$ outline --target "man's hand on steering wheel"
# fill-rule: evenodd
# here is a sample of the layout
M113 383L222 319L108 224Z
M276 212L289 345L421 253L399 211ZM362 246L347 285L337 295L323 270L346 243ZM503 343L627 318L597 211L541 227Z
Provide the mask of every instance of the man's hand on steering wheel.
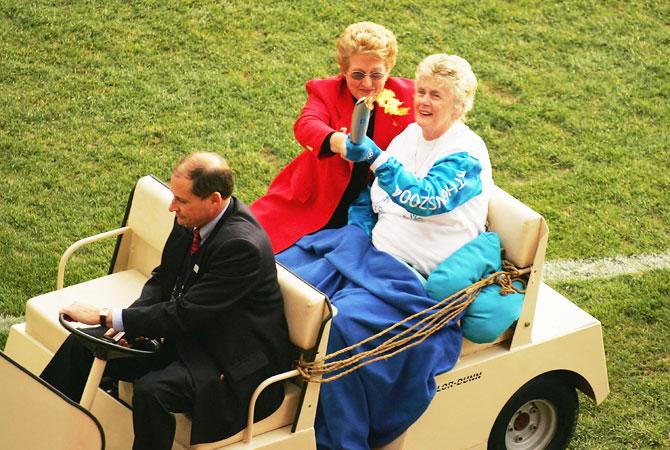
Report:
M67 315L68 320L90 325L95 325L100 323L100 309L94 306L78 302L75 302L70 305L60 309L59 313Z

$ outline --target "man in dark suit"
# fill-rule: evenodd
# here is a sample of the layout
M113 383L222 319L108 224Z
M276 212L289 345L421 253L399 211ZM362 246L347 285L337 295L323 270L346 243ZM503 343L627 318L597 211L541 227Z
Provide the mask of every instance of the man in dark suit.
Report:
M255 388L265 378L288 369L290 363L289 338L276 273L274 256L267 236L245 205L232 195L233 175L225 160L213 153L197 153L187 157L176 166L170 179L170 188L174 196L169 209L176 214L176 222L166 242L160 264L145 285L139 298L129 308L109 311L77 302L61 311L79 322L109 327L108 336L121 330L125 332L124 345L138 338L163 338L164 344L154 357L116 359L108 362L105 376L134 382L133 417L135 437L133 449L171 449L176 424L172 412L189 412L192 418L191 443L213 442L234 434L243 428L249 400ZM43 372L42 377L76 401L80 399L92 359L92 354L71 336L66 341ZM284 396L280 382L262 393L256 408L256 420L266 417L278 407Z

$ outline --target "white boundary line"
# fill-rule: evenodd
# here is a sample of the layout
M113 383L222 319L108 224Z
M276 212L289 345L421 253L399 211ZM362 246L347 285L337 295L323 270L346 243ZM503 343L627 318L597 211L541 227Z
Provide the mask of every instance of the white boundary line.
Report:
M591 279L601 279L614 277L626 274L643 272L658 269L670 269L670 252L669 253L642 255L627 257L620 256L595 260L562 260L546 261L544 271L544 280L548 282L569 281L577 281Z

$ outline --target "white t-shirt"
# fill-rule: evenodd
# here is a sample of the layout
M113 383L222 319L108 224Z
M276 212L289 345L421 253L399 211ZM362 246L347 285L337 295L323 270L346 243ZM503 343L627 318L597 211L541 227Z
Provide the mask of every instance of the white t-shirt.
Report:
M376 178L371 188L371 198L373 211L378 214L378 220L372 231L372 241L376 248L392 254L426 275L433 271L437 265L459 248L485 230L490 192L493 183L491 166L486 146L482 139L465 124L457 120L442 137L427 142L423 137L421 128L415 123L410 124L404 131L393 140L386 151L382 153L372 165L373 171L380 167L392 156L396 158L406 170L421 178L425 177L437 160L454 153L465 152L480 161L482 168L480 176L482 192L449 212L430 216L419 216L411 213L391 200L389 194L382 189Z

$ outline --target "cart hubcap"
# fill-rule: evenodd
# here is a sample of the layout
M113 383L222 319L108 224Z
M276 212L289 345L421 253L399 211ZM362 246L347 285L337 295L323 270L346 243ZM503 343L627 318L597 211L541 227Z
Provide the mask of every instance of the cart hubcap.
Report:
M545 400L538 399L526 403L519 408L513 415L507 426L505 438L505 443L508 450L540 450L546 448L556 433L557 425L557 412L555 406L551 403Z

